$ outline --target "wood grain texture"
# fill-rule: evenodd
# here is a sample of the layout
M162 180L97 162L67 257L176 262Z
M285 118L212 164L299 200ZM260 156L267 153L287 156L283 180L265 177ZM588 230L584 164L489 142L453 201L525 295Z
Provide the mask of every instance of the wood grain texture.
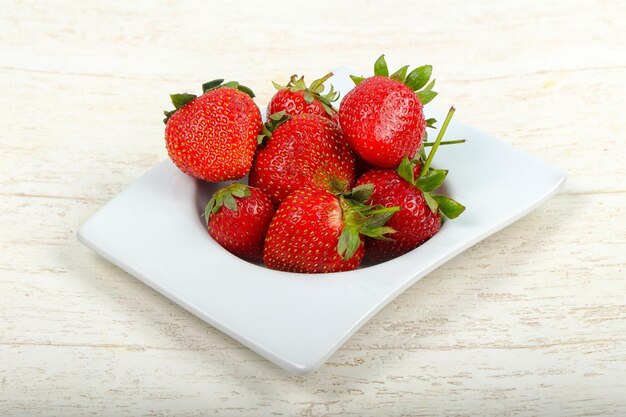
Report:
M4 108L0 115L0 416L144 415L149 416L382 416L626 416L626 198L625 179L626 7L618 1L570 1L392 2L241 3L211 2L4 2L0 16L0 87L4 94ZM533 213L456 258L406 291L359 331L316 373L305 378L292 376L233 341L81 246L74 237L78 225L129 183L166 156L162 139L161 111L167 107L168 92L196 89L202 81L224 75L253 86L262 103L272 95L271 80L282 81L294 71L317 77L333 67L349 66L368 74L372 61L384 50L391 65L432 63L441 93L433 105L440 108L455 104L459 118L568 171L569 179L565 190Z

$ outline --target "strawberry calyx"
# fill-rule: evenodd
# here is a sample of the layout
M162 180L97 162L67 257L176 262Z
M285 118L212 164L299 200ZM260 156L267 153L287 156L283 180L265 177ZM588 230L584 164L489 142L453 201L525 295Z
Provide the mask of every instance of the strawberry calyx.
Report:
M211 90L223 87L230 87L243 92L252 98L256 97L252 90L236 81L231 81L224 83L224 79L217 79L204 83L202 87L203 94ZM165 118L163 120L164 124L168 121L174 113L198 97L197 95L188 93L179 93L175 94L171 94L170 97L175 109L168 111L164 111Z
M217 213L222 207L226 207L228 209L236 212L239 209L235 198L244 198L251 195L251 192L248 186L240 183L233 183L216 191L205 207L204 216L207 223L208 224L210 216Z
M393 228L384 226L394 213L400 210L400 206L389 207L385 207L381 205L369 205L364 203L370 199L374 189L374 184L363 184L363 185L355 187L350 191L339 196L340 204L342 211L344 225L338 240L337 251L340 256L345 260L349 260L354 254L362 242L361 235L370 237L381 240L391 241L391 239L385 235L397 232Z
M217 79L204 83L202 86L203 94L211 90L224 87L230 87L238 90L248 95L252 98L256 97L254 93L249 87L243 85L236 81L231 81L224 83L222 79Z
M464 139L457 139L459 140L443 141L438 145L449 145L465 143L467 141ZM423 146L428 147L432 147L436 143L432 142L425 142L424 144L423 142Z
M420 174L416 179L414 169L422 160L412 161L405 155L398 168L397 172L400 177L417 188L423 193L425 200L429 207L434 212L438 211L443 215L449 219L453 219L457 217L465 210L464 206L448 196L430 193L442 185L448 173L448 170L430 168L431 164L439 146L443 143L442 140L446 130L455 111L454 107L451 107L438 134L436 141L432 144L432 148L422 164ZM448 143L461 143L465 140L451 141Z
M409 66L405 65L389 76L389 70L383 53L376 61L374 65L374 76L380 76L387 77L400 82L406 85L415 92L422 105L425 105L434 99L438 93L432 90L435 84L435 79L429 82L432 74L432 65L424 65L416 68L407 74ZM366 78L362 76L349 75L355 84L358 85Z
M290 114L289 116L284 110L268 116L267 121L263 125L261 132L257 137L257 144L260 145L262 144L272 136L272 134L276 128L291 118Z
M334 91L334 87L331 83L329 91L325 94L322 94L325 88L323 83L333 76L332 71L323 77L314 81L307 87L303 76L299 77L295 74L290 77L290 81L284 86L277 83L273 82L274 87L278 90L290 89L288 90L293 93L303 91L303 96L307 104L312 104L314 100L318 100L326 112L331 116L335 116L337 111L331 104L339 99L339 92Z

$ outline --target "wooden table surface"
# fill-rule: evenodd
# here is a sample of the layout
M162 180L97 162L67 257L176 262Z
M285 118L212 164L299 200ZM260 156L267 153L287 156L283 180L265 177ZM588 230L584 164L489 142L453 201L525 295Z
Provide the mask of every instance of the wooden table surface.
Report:
M468 1L416 2L394 1L287 3L165 2L3 2L0 18L0 87L5 101L0 116L1 187L0 218L0 415L298 416L485 415L512 416L626 416L626 191L625 184L626 8L623 2L595 1ZM79 244L74 236L79 225L129 183L166 157L161 119L171 91L196 90L203 81L223 76L252 85L262 104L274 93L270 80L283 81L294 72L317 76L334 67L347 66L369 73L373 60L384 51L391 65L432 63L441 93L432 105L443 110L454 103L459 118L568 171L568 184L562 192L528 216L472 248L413 286L358 331L318 372L307 377L293 377L211 327Z

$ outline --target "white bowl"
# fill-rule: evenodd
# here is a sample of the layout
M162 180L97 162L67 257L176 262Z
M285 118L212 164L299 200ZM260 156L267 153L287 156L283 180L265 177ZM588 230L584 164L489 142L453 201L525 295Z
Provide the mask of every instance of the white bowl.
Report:
M230 254L209 237L200 214L211 193L221 185L201 183L180 172L169 160L161 163L130 185L83 224L78 233L79 240L99 254L207 322L288 371L299 374L311 373L322 364L359 328L390 301L431 271L478 242L527 214L555 193L566 181L562 171L518 150L472 127L452 120L446 135L447 139L466 138L467 144L439 147L435 165L449 169L446 187L449 194L468 208L458 219L445 222L440 232L420 247L405 255L385 263L349 272L310 275L279 272L246 262ZM337 70L331 81L343 96L352 86L347 70ZM445 115L430 113L441 123Z

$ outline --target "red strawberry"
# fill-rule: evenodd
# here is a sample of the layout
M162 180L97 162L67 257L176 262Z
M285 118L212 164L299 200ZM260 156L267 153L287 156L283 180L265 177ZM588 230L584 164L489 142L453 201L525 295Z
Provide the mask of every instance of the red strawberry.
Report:
M213 196L206 206L205 211L209 233L224 248L238 257L254 262L262 260L263 244L267 230L275 210L270 198L261 190L238 183L233 183L215 192Z
M256 139L262 127L260 111L252 99L254 95L250 89L235 82L221 84L223 80L214 80L203 85L203 96L197 97L192 94L175 94L171 96L175 110L165 113L165 137L168 154L177 167L186 174L203 180L216 182L241 178L249 172L257 145Z
M324 88L324 82L334 74L330 73L322 78L314 81L307 87L304 81L304 77L297 78L297 75L292 75L287 85L283 86L273 83L278 92L272 98L267 109L267 115L271 115L283 111L289 115L294 115L306 113L317 114L331 119L336 121L337 111L333 108L332 103L338 99L339 95L331 85L328 93L322 95Z
M414 157L418 151L425 136L426 123L423 112L423 105L431 101L438 93L432 91L434 80L426 86L433 68L428 65L417 68L406 75L408 66L403 67L389 77L387 66L383 55L374 63L375 76L366 78L351 76L357 86L346 95L340 105L339 120L348 144L356 153L368 162L376 166L388 168L397 167L404 156Z
M258 151L251 170L249 180L250 185L260 188L270 195L275 202L279 203L293 191L305 185L316 185L332 193L347 192L355 182L355 164L353 155L345 141L339 126L323 116L311 114L288 116L281 112L271 116L264 130L264 135L271 136L266 144Z
M335 196L319 188L306 186L295 191L280 205L269 227L265 241L263 258L268 268L294 272L315 273L344 271L356 269L361 262L364 252L362 235L385 239L384 235L394 231L383 225L398 208L387 208L364 206L361 202L370 197L373 187L367 185L355 189L348 195Z
M412 164L406 156L396 171L388 169L372 169L357 180L357 186L362 186L368 184L374 185L374 191L368 203L381 205L386 207L399 206L401 210L388 221L387 226L396 230L392 241L383 241L371 239L366 239L366 247L367 259L374 262L382 262L399 256L419 246L439 231L441 226L441 214L451 219L455 218L463 212L464 208L461 204L444 195L429 194L441 185L446 176L448 171L444 170L431 169L430 165L455 109L451 109L427 159L423 164L423 169L418 165Z

